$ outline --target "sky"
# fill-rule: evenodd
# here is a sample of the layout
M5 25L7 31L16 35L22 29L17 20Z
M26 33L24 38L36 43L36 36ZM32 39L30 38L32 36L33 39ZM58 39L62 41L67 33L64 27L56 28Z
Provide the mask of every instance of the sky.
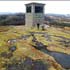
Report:
M0 1L0 13L4 13L4 12L8 13L6 12L11 13L19 13L20 12L25 13L25 4L33 2L42 3L46 4L45 5L45 13L47 14L48 13L61 14L70 14L70 1Z

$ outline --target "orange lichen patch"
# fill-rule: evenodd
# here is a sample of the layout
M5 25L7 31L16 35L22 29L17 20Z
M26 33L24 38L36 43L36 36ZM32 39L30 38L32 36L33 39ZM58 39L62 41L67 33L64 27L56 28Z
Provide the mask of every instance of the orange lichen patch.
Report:
M9 30L11 27L5 26L0 26L0 32L4 32Z
M70 27L64 27L65 30L69 30L70 32Z
M63 47L59 45L51 44L49 44L47 48L48 50L52 51L61 52L65 53L70 54L70 48Z
M48 58L47 61L49 62L50 66L54 67L56 70L62 70L62 69L61 65L56 62L55 60Z
M52 66L51 66L47 69L50 70L57 70Z
M24 54L29 56L30 57L37 59L38 58L42 58L43 56L43 54L40 54L39 51L34 48L25 41L26 42L20 41L21 42L17 43L18 49L20 51Z
M20 40L22 41L18 41L17 44L16 42L17 48L16 52L19 53L17 51L21 52L23 54L28 55L28 56L33 58L36 59L43 59L49 56L47 53L47 55L42 52L38 50L33 47L32 48L32 44L31 46L27 41Z

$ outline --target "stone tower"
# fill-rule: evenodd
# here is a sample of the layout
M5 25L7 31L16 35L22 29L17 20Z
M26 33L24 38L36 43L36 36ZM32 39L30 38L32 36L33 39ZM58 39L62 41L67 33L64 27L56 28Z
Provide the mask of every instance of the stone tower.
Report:
M29 4L25 4L26 8L25 21L25 26L28 27L37 27L44 23L44 5L46 4L38 3L27 3Z

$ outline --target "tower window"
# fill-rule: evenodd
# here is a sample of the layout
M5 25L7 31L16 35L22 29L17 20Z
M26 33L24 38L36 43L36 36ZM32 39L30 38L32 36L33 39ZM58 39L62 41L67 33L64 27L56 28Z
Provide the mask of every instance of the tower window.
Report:
M27 14L28 13L31 13L31 6L28 6L26 9Z
M35 13L43 13L43 7L41 6L35 6Z

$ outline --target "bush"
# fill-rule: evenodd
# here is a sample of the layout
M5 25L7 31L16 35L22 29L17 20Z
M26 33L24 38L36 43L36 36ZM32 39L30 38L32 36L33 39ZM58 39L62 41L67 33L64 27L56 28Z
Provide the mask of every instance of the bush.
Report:
M70 27L70 23L62 23L56 22L52 22L51 25L62 27Z

